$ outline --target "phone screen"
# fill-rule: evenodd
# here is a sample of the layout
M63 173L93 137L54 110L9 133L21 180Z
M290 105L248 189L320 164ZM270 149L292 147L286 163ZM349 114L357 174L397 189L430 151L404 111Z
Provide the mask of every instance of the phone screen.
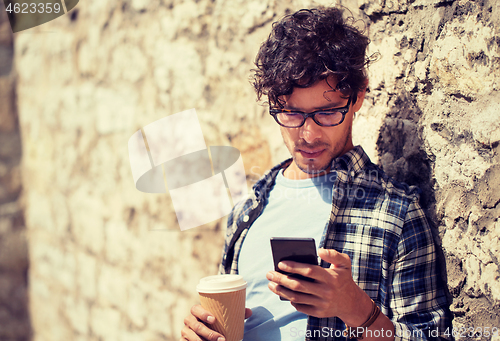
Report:
M315 240L312 238L296 238L274 237L270 239L272 251L275 271L308 281L314 281L313 279L299 275L286 272L278 268L278 262L287 260L314 265L318 265Z

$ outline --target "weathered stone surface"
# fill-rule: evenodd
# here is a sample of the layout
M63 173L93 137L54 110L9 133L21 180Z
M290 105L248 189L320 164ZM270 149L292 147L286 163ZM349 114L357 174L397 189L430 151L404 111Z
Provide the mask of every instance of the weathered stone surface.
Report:
M97 307L93 307L90 314L90 328L93 333L99 338L104 340L117 341L119 340L118 336L122 327L120 321L121 319L120 312L114 309Z
M10 270L15 271L19 269L23 269L28 267L27 244L26 238L24 230L17 230L9 233L5 233L2 237L0 241L0 268L6 270Z
M366 1L362 6L370 19L371 51L380 51L382 57L370 68L370 85L372 89L367 98L375 107L388 106L387 117L383 120L377 145L380 163L390 174L401 180L420 186L424 191L423 203L435 228L438 243L444 252L441 262L447 271L448 286L453 302L451 308L455 316L454 327L497 326L500 322L498 311L500 300L498 293L499 265L497 257L500 241L497 224L500 214L496 187L500 177L498 140L500 116L497 103L500 98L498 86L498 45L496 37L500 32L498 3L491 1L415 1L409 6L386 1L380 5Z
M17 127L18 129L17 116L12 114L15 113L15 84L13 76L0 77L0 133L15 131Z
M3 1L0 5L0 340L19 341L30 340L31 330L28 303L28 246L22 201L21 196L23 188L21 174L21 161L22 153L21 138L16 101L16 92L17 78L14 69L14 55L13 36L4 6Z
M0 284L0 326L4 320L12 326L9 337L26 338L27 314L21 309L27 280L18 273L27 269L25 246L29 249L30 307L35 340L177 340L190 306L197 301L195 286L200 277L216 273L224 232L224 219L180 233L169 194L144 194L135 189L129 167L127 139L141 127L179 111L196 108L207 146L232 145L241 150L249 186L268 168L289 155L281 140L279 129L256 99L248 80L258 46L269 33L271 22L289 11L316 5L331 5L331 1L267 1L220 0L124 1L89 0L79 3L75 22L67 16L15 36L16 81L12 75L0 78L0 244L12 237L20 252L16 259L5 258L0 248L0 263L19 271ZM398 1L338 0L364 21L371 41L370 52L381 54L369 70L370 90L354 124L353 137L390 175L423 189L422 202L430 218L442 253L441 262L446 272L456 327L500 326L498 311L500 304L499 272L500 230L499 218L500 152L499 94L500 8L495 0L467 1ZM12 322L2 296L12 295L13 282L19 287L18 319ZM12 35L5 35L5 21L0 21L0 46L12 46ZM16 199L24 187L25 217ZM27 223L29 244L23 243L24 218ZM22 135L16 130L18 109Z

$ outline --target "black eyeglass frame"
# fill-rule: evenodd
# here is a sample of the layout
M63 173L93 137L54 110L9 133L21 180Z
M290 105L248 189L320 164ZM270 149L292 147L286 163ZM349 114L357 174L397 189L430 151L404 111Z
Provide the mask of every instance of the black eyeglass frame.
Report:
M305 113L301 111L290 110L286 109L274 109L270 108L269 111L270 114L280 126L287 128L298 128L304 125L307 118L311 117L316 124L320 126L329 127L336 126L342 124L345 119L345 117L349 111L352 100L352 96L350 96L346 105L347 106L337 108L327 109L322 109L314 111L309 113ZM332 110L336 110L334 111L342 113L342 118L339 123L331 125L324 125L317 121L315 115L318 113L324 113ZM297 126L290 127L280 123L276 116L281 113L294 113L302 115L303 120L301 124Z

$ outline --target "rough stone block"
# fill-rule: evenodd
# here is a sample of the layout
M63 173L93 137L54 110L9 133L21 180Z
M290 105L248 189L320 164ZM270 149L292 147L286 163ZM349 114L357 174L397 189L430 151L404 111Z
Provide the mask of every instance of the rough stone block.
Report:
M104 263L99 266L100 270L97 289L98 291L98 298L100 303L107 306L110 305L118 308L125 311L127 302L127 287L125 284L129 282L129 277L127 273L118 268L110 266Z
M97 291L97 259L85 252L79 251L76 254L77 269L76 276L76 281L78 290L80 295L87 300L92 301L96 299Z
M86 301L79 298L70 297L69 295L64 298L64 308L63 315L68 319L72 329L78 333L83 334L87 334L89 327L89 318L90 314L89 305Z
M110 308L105 308L96 306L91 308L90 319L90 324L92 333L103 340L115 341L119 341L120 330L122 329L120 312L114 309Z
M0 270L18 271L21 272L28 267L28 261L27 242L26 238L25 231L21 230L19 231L13 231L0 237Z
M13 77L2 77L0 72L0 132L12 132L18 127L16 107L15 106L15 85Z

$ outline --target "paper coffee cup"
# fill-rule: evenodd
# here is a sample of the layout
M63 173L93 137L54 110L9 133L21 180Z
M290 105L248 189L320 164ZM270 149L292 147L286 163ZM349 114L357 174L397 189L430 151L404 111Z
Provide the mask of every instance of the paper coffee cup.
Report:
M211 328L225 336L227 341L240 341L243 339L244 329L245 303L247 282L239 275L216 275L206 277L201 279L197 287L202 307L211 312L216 319L215 323L210 325Z

